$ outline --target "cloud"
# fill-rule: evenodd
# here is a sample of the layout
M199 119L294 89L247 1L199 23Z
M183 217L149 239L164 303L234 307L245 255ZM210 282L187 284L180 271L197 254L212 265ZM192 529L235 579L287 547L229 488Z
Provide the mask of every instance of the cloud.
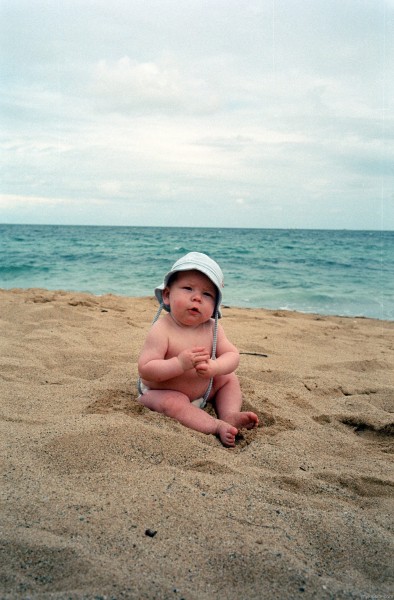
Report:
M8 194L4 194L0 196L0 207L5 209L14 208L27 205L44 205L53 204L57 202L52 199L42 197L26 196Z
M0 208L5 210L38 207L77 207L81 204L78 200L70 198L43 197L37 196L29 196L13 194L0 194ZM85 199L84 204L88 204L95 207L104 205L103 201L99 199L91 199L87 200Z
M220 104L217 94L211 93L203 80L185 76L173 61L155 62L138 62L126 56L112 63L106 60L99 61L94 68L92 91L98 100L104 103L105 107L124 112L129 112L133 109L139 109L144 112L149 111L208 113L217 110Z
M51 2L47 0L1 0L3 32L1 56L5 90L1 100L2 218L17 221L23 211L34 222L48 219L75 222L103 222L123 224L171 224L175 217L178 225L213 224L255 226L300 226L340 226L350 228L380 227L370 210L381 188L385 199L391 197L394 188L392 140L394 136L393 110L394 80L389 73L393 60L393 2L385 0L293 2L249 0L188 0L188 10L176 0L115 1L109 4L106 0ZM330 220L332 206L337 217Z

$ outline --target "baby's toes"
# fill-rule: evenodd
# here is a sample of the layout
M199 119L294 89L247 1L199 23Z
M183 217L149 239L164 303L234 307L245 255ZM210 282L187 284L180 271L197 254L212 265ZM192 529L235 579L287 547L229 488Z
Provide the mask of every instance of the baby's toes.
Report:
M239 431L234 427L227 423L223 422L219 427L219 436L224 446L231 447L235 447L235 437Z

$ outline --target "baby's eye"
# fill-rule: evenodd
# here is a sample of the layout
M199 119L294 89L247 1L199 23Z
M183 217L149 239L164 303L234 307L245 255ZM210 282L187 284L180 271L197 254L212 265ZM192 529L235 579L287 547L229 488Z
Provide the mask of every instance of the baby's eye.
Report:
M191 291L192 290L191 286L183 286L182 290L183 289L184 289L188 291Z
M208 297L213 298L213 294L210 292L204 292L204 295Z

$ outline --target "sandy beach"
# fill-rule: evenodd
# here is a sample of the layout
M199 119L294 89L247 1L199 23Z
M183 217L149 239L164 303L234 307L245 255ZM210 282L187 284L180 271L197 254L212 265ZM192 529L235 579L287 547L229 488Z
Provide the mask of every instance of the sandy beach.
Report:
M216 437L194 432L161 415L148 411L137 402L137 357L157 307L154 298L139 299L31 289L0 291L0 373L2 472L2 506L0 598L117 599L232 600L313 598L320 599L393 599L393 499L394 323L362 318L329 317L288 312L224 307L222 323L229 337L241 352L239 374L246 408L258 413L262 424L257 429L240 433L235 449L225 449Z

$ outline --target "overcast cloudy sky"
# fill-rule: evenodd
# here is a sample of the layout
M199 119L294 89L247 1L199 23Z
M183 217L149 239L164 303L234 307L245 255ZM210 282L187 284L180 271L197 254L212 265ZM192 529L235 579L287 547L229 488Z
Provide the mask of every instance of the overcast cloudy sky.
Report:
M0 223L38 223L188 226L380 229L394 229L394 50L394 0L0 0L2 81Z

